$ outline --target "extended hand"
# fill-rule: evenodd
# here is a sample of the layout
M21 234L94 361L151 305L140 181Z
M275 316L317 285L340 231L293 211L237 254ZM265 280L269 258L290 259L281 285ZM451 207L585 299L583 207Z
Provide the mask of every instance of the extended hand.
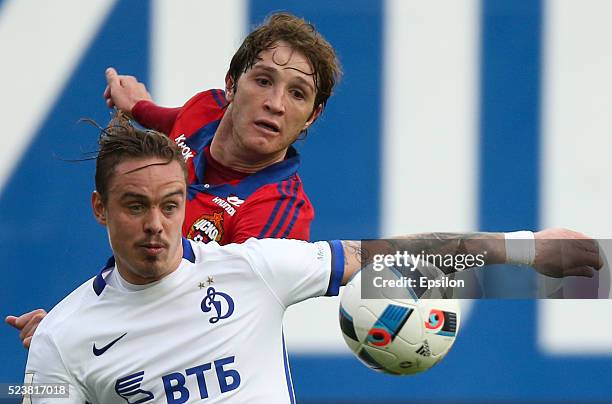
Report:
M110 67L105 70L107 85L103 95L107 105L111 108L116 107L123 112L129 117L132 118L132 109L136 103L142 100L153 101L144 84L139 82L134 76L119 75L114 68Z
M558 278L569 276L576 276L593 277L593 270L599 270L603 265L603 261L600 256L598 243L593 239L581 233L565 229L548 229L535 233L535 245L536 251L534 269L540 273L547 276Z
M23 314L19 317L13 316L7 316L4 321L20 331L19 336L25 348L29 349L32 337L41 320L47 315L46 311L42 309L36 309L36 310Z

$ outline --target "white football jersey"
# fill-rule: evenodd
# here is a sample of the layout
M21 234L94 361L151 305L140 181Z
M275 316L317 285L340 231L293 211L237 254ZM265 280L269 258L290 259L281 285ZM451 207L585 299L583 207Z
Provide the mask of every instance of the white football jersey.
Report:
M64 299L44 318L33 337L26 369L26 380L35 383L70 383L70 397L63 402L85 403L189 403L193 402L270 403L295 403L282 329L283 314L288 306L312 297L337 294L344 269L344 260L340 241L309 243L295 240L251 239L243 244L220 245L196 243L183 239L184 256L178 269L147 289L127 291L107 284L105 279L115 268L113 258L97 276L86 282ZM56 403L62 400L31 397L33 403Z

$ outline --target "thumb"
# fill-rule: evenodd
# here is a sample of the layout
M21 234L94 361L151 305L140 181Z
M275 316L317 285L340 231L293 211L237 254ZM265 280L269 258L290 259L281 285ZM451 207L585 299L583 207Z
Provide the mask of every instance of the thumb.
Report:
M113 82L118 80L118 74L116 70L112 67L108 67L105 71L105 73L106 79L108 84L111 84Z

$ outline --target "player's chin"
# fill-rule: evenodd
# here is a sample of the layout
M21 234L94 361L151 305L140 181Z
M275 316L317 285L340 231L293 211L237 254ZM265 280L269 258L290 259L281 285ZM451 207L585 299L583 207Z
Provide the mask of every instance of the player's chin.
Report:
M140 267L140 276L152 282L160 279L167 270L167 265L165 265L165 261L161 261L158 259L152 259L148 260L144 260Z
M155 253L157 254L143 254L142 259L144 265L148 267L153 266L161 266L162 264L163 263L167 261L167 254L159 253Z
M252 139L248 142L247 146L250 152L255 155L267 156L272 155L286 149L290 146L290 143L284 141L280 138L258 137Z

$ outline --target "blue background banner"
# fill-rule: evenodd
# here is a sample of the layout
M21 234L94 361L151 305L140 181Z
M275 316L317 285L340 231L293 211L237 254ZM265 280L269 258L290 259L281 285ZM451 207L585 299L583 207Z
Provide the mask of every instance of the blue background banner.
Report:
M323 114L298 146L304 159L300 174L316 210L312 239L362 239L425 231L508 231L556 226L572 227L599 238L610 237L612 192L607 175L610 171L612 79L609 45L612 29L602 16L612 13L612 4L593 1L576 4L558 1L443 1L436 5L413 1L285 1L243 0L220 6L197 1L99 1L94 5L68 0L46 5L34 1L0 0L1 108L5 129L0 137L0 260L4 266L0 295L0 315L18 314L40 307L48 309L98 270L110 253L104 229L95 223L90 207L94 162L66 162L96 150L97 129L77 121L85 116L104 124L110 116L102 98L105 67L112 66L145 82L158 103L174 107L205 87L221 88L229 60L245 33L274 11L286 10L310 20L335 47L343 64L344 76ZM605 301L592 306L569 302L560 309L530 300L484 301L472 303L451 353L437 367L414 377L391 377L368 370L337 343L341 329L336 325L323 329L305 321L288 340L296 396L301 403L454 402L579 402L612 400L612 382L606 371L612 368L612 328L606 320L612 307ZM27 355L13 328L0 326L0 382L21 382ZM503 292L539 280L529 269L490 270L481 278ZM309 341L308 328L337 339L327 347L326 335L316 335L317 343Z

